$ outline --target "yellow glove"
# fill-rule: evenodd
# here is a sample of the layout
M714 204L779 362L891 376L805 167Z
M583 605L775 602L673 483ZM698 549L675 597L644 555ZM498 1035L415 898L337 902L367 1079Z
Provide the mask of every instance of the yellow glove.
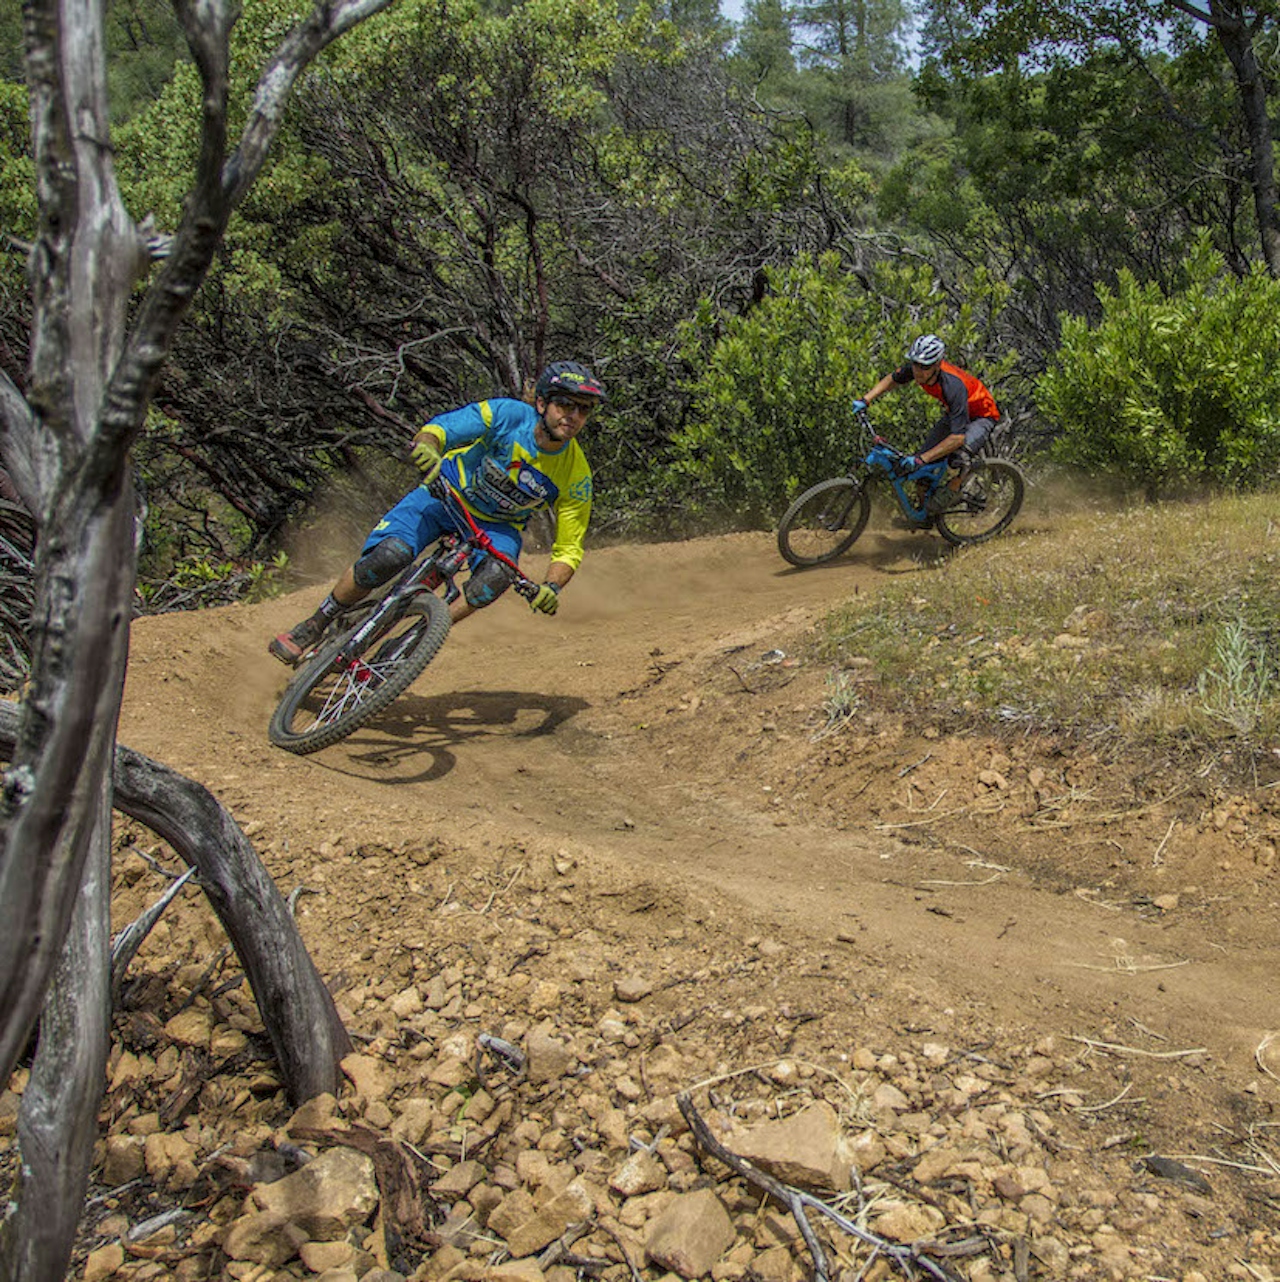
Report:
M549 615L554 615L557 611L559 602L558 589L550 583L543 583L538 588L536 594L529 599L530 609Z
M411 449L411 459L421 472L424 484L429 483L435 479L441 469L442 457L440 444L434 436L428 435L417 441Z

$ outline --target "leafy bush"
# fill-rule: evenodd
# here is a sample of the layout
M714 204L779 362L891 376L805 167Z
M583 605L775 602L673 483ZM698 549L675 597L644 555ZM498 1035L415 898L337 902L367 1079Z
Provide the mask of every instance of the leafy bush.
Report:
M268 562L215 561L199 556L187 557L178 564L167 578L160 582L138 581L137 595L140 612L152 614L230 604L242 600L254 601L268 598L277 592L289 564L287 554L280 552Z
M1222 257L1203 240L1187 261L1184 289L1166 294L1156 284L1141 284L1123 271L1114 292L1099 288L1103 317L1094 327L1081 318L1063 318L1063 343L1036 389L1037 406L1062 431L1054 451L1062 461L1096 472L1112 472L1139 486L1152 498L1174 481L1197 480L1239 485L1270 477L1280 437L1280 372L1273 355L1280 347L1280 284L1260 268L1241 279L1226 273Z
M912 337L930 329L945 334L950 349L959 355L975 345L974 303L987 303L999 291L980 276L972 282L971 303L954 315L934 288L931 269L885 264L875 269L869 289L832 254L768 272L769 291L759 305L727 322L708 306L683 331L688 364L703 371L693 385L694 420L675 438L675 477L687 490L691 481L702 505L727 508L757 522L777 513L800 488L850 467L854 440L850 402L898 364ZM877 430L907 446L923 437L933 406L915 394L878 401L875 414Z

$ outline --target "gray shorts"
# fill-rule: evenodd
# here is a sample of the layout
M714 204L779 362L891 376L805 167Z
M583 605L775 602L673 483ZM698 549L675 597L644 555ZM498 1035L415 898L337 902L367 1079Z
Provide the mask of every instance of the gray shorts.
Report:
M966 430L963 446L951 456L957 465L966 466L981 453L982 448L988 439L994 426L994 421L987 418L981 418L970 421ZM947 420L941 418L935 426L929 437L919 451L923 453L935 446L952 434Z

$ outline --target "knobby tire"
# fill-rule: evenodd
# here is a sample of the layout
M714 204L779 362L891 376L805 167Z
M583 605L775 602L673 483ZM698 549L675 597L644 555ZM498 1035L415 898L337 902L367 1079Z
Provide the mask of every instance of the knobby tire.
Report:
M361 657L366 670L380 678L375 682L338 665L343 647L356 629L349 629L322 649L302 667L285 692L269 724L269 739L276 746L299 755L311 754L342 740L405 692L438 653L450 629L449 609L440 597L423 592L370 641Z
M787 509L778 528L777 537L779 552L786 561L798 567L808 567L829 561L845 552L858 538L866 527L872 505L867 486L848 477L838 477L821 481L800 494Z
M1003 459L989 459L966 479L961 488L962 499L959 504L936 517L935 524L940 534L953 545L967 545L983 542L1003 532L1018 515L1025 493L1025 480L1021 471L1015 464Z

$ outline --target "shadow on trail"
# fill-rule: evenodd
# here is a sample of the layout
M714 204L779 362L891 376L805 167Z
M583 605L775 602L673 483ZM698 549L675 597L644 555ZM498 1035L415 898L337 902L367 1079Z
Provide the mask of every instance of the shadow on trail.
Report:
M852 548L831 560L813 566L797 567L783 563L775 573L776 578L788 578L799 575L815 575L823 572L847 570L851 564L858 563L885 574L901 574L932 565L953 555L958 550L936 533L903 527L890 532L874 531L860 538Z
M348 754L344 763L336 758L322 763L332 770L390 784L429 782L446 776L456 765L455 749L471 742L495 737L534 738L548 735L590 704L579 697L508 691L504 692L456 692L434 696L405 695L338 747Z

